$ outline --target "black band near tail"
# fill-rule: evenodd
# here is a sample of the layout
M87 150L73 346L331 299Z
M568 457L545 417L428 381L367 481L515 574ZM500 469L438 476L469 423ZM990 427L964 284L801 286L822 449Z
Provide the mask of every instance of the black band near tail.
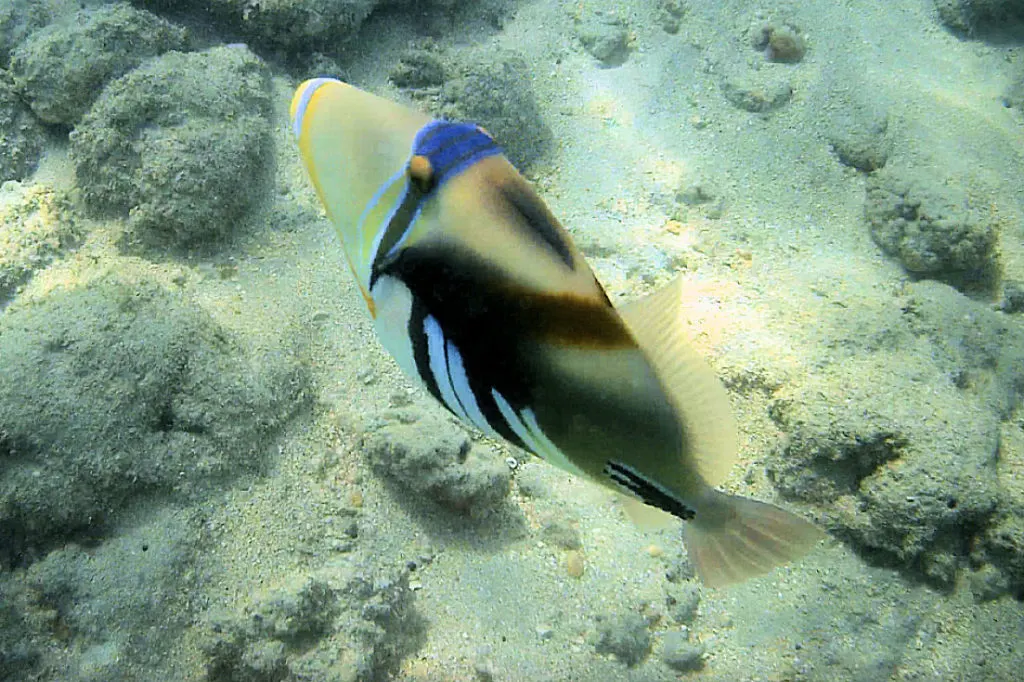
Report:
M611 480L649 505L670 513L683 520L692 520L696 513L663 487L651 481L631 467L615 460L610 460L605 465L604 472Z

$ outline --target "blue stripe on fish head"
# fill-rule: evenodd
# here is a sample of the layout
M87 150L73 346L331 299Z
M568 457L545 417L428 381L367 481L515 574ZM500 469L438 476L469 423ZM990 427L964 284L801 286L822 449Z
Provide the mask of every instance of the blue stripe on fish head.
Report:
M438 188L476 163L488 157L503 154L502 150L482 128L474 124L453 122L446 120L433 120L417 133L412 146L412 158L421 157L428 161L430 170L430 186L421 189L428 191Z
M323 77L308 80L297 94L297 99L293 102L291 114L293 129L293 133L296 139L300 138L301 134L303 119L310 101L315 92L323 85L329 83L338 83L337 79Z

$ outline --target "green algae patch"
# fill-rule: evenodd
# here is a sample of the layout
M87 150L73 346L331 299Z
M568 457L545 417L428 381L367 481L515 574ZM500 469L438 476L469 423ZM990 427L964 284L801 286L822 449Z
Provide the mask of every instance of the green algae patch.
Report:
M52 22L65 7L60 0L5 0L0 5L0 68L8 68L12 51L34 32Z
M11 182L0 187L0 308L6 303L19 287L30 279L33 273L47 265L63 251L75 245L82 234L67 197L41 184L27 187Z
M1003 222L997 209L995 196L965 180L937 178L928 170L892 170L888 166L870 177L866 189L865 214L873 239L884 252L896 259L912 275L945 281L964 291L991 290L998 279L1000 270L998 242Z

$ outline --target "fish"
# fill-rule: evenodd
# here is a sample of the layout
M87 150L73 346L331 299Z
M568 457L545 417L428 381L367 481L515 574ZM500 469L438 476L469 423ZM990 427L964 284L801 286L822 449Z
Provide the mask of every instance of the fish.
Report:
M293 96L289 113L301 161L341 245L380 342L403 371L461 421L492 438L502 439L570 473L590 479L633 500L637 519L645 508L684 521L682 539L697 576L711 588L740 582L803 556L824 536L813 523L780 507L718 490L738 458L737 431L726 389L682 332L682 278L643 298L616 308L564 227L483 126L433 117L330 77L303 81Z

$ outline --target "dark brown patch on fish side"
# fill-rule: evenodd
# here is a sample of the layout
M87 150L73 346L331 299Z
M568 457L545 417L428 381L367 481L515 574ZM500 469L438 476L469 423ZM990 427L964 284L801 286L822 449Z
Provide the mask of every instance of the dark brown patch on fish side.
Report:
M510 290L506 294L517 310L517 317L530 325L535 340L559 346L600 350L615 350L635 347L636 343L629 331L621 322L607 299L599 300L565 293L555 294L543 294L532 291Z

